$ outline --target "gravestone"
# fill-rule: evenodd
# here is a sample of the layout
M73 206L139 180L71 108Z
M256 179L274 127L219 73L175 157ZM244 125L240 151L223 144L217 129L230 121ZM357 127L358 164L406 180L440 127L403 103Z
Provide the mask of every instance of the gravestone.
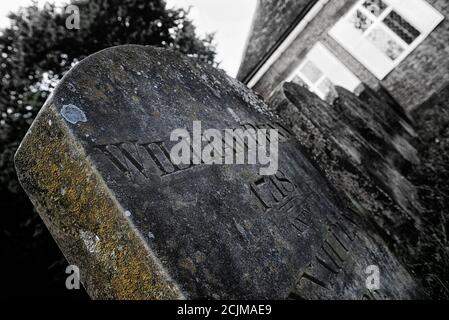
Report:
M340 119L348 125L354 128L358 132L378 150L388 158L390 163L394 164L398 167L405 166L412 164L419 164L419 159L417 151L407 139L409 136L405 134L399 125L406 122L394 123L395 119L392 113L381 112L389 107L381 105L370 105L361 100L353 93L342 87L337 87L338 98L334 102L333 107L339 115Z
M352 103L344 116L340 110L342 106L337 107L329 104L302 86L292 83L284 83L271 98L269 105L281 118L285 120L288 127L292 129L299 140L331 182L342 194L346 198L346 202L369 218L374 219L377 225L399 246L403 245L398 237L399 230L410 232L415 231L420 222L419 212L420 204L416 196L415 186L401 174L400 170L389 157L388 148L382 148L384 139L378 138L374 144L369 135L374 129L364 131L374 119L367 121L364 126L352 123L358 121L363 122L363 118L370 118L367 114L357 108L357 103ZM348 105L350 100L357 100L356 97L351 98L346 95L345 100ZM352 114L354 121L347 121ZM375 126L380 127L379 123Z
M392 196L396 202L416 220L418 225L421 216L424 210L419 202L418 190L406 177L412 166L418 165L420 161L417 150L407 139L401 131L393 129L388 123L386 119L382 117L381 107L374 108L360 100L355 94L341 87L336 88L339 96L335 101L332 107L341 122L360 136L364 140L363 144L368 145L376 154L368 157L370 163L367 168L386 192ZM379 112L375 112L377 108Z
M370 87L366 85L362 85L362 89L358 97L361 100L370 106L371 111L379 116L385 124L394 129L397 133L411 141L417 138L417 134L412 125L413 122L410 117L403 113L401 106L388 95L384 88L375 91Z
M70 263L79 266L83 283L92 298L149 299L183 298L242 299L290 298L323 299L360 299L364 298L401 299L420 297L420 287L377 235L368 228L362 218L340 205L337 193L304 154L291 132L244 86L211 66L202 64L174 52L150 47L129 45L106 49L83 60L64 77L42 109L26 136L15 157L16 168L22 185ZM261 165L209 165L202 162L192 165L176 165L170 159L169 152L174 144L169 138L174 129L183 128L193 132L193 121L201 121L203 129L272 128L279 132L279 170L272 176L260 175ZM367 290L367 266L379 267L380 290Z

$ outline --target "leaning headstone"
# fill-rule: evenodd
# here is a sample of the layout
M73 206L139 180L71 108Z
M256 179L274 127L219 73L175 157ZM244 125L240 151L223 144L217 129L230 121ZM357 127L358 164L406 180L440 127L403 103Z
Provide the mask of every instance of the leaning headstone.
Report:
M411 118L402 112L396 110L403 109L390 97L382 93L386 91L381 89L377 92L366 85L362 85L362 89L358 97L361 100L367 104L372 113L378 115L382 120L382 122L393 128L395 132L407 138L407 140L414 141L417 137L417 133L413 127Z
M338 114L340 119L349 126L353 127L358 133L368 141L392 163L398 167L403 167L412 164L418 164L419 162L417 151L407 139L409 137L394 123L389 122L395 120L392 115L381 111L389 107L378 105L374 106L364 102L351 92L341 87L337 87L338 98L333 102L333 107Z
M277 298L337 299L388 298L405 299L419 296L419 286L376 234L366 229L363 219L339 205L336 193L302 152L297 140L248 89L222 72L171 51L139 46L121 46L102 51L83 60L63 78L29 130L15 158L19 179L43 219L70 262L79 267L84 285L92 298L214 298ZM278 169L273 175L261 175L262 164L244 165L206 164L193 149L195 164L176 164L170 154L176 143L169 138L175 129L185 129L194 136L195 121L200 121L203 129L216 129L220 132L245 128L277 130L279 136Z
M366 139L358 132L369 125L362 127L358 123L354 126L346 119L350 116L355 117L364 110L358 110L356 102L350 105L351 110L341 111L337 108L327 103L304 87L293 83L284 83L272 96L269 103L272 110L282 118L300 141L304 148L316 162L332 185L338 189L342 197L350 207L374 222L393 242L397 246L405 246L398 230L409 233L415 231L419 224L415 211L420 205L414 194L415 188L391 163L386 157L386 151L381 152L377 147L373 147L371 139ZM348 100L356 100L356 97L345 97L346 104L349 104ZM363 121L363 117L359 117L357 121ZM344 103L340 95L340 104ZM365 118L370 118L365 112ZM346 116L341 114L347 112Z
M375 110L358 98L355 94L341 87L337 87L337 91L339 96L335 101L332 107L337 114L340 121L353 130L375 151L379 157L369 157L373 160L367 167L383 187L395 200L398 204L419 221L424 210L419 202L418 189L409 180L406 176L409 171L411 166L419 164L420 160L416 149L407 139L401 131L395 130L389 125L387 120L382 116L380 111L383 107L379 107L379 113Z

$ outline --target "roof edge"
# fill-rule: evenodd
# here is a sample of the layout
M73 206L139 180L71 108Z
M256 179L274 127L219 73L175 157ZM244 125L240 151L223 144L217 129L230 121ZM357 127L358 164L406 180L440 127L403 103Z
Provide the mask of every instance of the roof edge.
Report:
M312 9L316 4L320 2L320 0L312 0L306 7L302 9L298 15L281 36L274 44L269 50L249 73L241 80L244 84L248 85L253 78L259 71L267 62L276 51L295 29L300 23L303 19ZM244 53L246 52L248 42L247 42ZM254 20L252 25L254 27ZM253 29L251 27L251 32Z

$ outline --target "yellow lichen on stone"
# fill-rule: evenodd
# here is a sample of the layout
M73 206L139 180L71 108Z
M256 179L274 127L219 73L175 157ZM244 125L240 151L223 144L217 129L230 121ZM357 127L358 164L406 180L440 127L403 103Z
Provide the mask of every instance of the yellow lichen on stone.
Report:
M123 210L86 156L80 143L75 141L66 124L57 114L56 107L49 105L40 114L16 155L16 165L20 181L49 229L69 261L80 268L82 281L92 298L143 299L170 299L183 297L180 291L153 256L149 249L140 238L129 219L125 216ZM89 243L89 239L83 239L82 234L94 237L95 243Z

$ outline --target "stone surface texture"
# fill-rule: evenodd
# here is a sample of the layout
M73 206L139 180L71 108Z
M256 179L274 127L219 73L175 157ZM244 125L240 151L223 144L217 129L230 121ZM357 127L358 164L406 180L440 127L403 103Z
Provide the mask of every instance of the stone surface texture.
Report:
M339 194L323 176L319 168L309 159L293 133L249 90L220 71L173 52L149 47L129 45L106 49L87 58L74 67L61 81L33 124L16 155L15 162L21 183L70 263L79 266L83 283L92 298L141 299L248 298L362 299L405 299L420 296L420 288L400 262L395 258L364 216L343 205ZM170 131L185 127L192 133L192 122L200 120L204 129L248 128L277 128L280 134L279 171L275 176L259 176L259 165L210 165L174 166L166 155L171 146ZM365 268L376 264L381 270L381 290L373 292L367 291ZM361 156L354 150L354 162Z
M332 185L341 192L341 197L348 206L374 223L391 245L399 252L410 250L418 244L410 242L409 236L403 235L417 234L420 229L425 210L419 199L418 189L408 178L407 167L412 169L421 162L412 143L416 138L416 133L410 124L376 96L365 93L362 100L353 94L341 88L336 88L338 96L331 105L303 87L292 83L286 83L272 97L269 104L273 111L286 121L287 126L293 131L312 159L316 162Z

